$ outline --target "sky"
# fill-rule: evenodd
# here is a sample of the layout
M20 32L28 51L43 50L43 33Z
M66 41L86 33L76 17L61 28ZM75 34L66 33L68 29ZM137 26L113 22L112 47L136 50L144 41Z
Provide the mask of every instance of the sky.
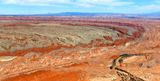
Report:
M52 13L69 12L80 12L97 13L103 13L101 12L110 13L130 13L134 14L141 13L145 13L160 12L160 0L0 0L0 14L37 14Z

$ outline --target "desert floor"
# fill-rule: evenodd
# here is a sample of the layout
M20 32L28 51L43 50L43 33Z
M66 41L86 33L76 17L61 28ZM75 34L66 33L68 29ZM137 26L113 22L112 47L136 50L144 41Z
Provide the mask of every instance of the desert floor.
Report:
M118 65L118 67L130 73L135 76L140 78L146 81L156 81L160 80L160 58L160 20L142 19L113 18L111 17L14 17L0 17L0 80L5 81L120 81L121 77L117 75L117 71L109 68L112 64L112 61L121 54L127 53L128 54L145 54L145 56L140 56L130 57L124 60L124 64L121 66Z

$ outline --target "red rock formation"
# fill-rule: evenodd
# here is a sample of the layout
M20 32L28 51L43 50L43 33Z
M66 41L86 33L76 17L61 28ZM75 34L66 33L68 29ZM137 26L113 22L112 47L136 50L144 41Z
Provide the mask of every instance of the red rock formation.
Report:
M91 77L102 75L109 73L111 73L111 75L115 75L109 71L106 67L108 66L111 59L110 57L113 55L117 55L126 52L132 53L136 53L145 52L145 46L142 50L143 44L142 42L142 48L140 44L139 46L138 44L136 48L132 47L128 47L124 49L121 50L117 47L130 41L135 41L133 40L137 39L142 36L142 33L146 32L140 22L136 21L134 23L131 19L130 21L122 19L115 19L111 20L107 19L108 18L101 20L103 19L97 18L98 19L92 18L86 18L64 17L0 17L0 20L4 21L5 20L15 20L18 22L6 23L0 23L0 25L6 28L9 27L15 28L18 26L24 26L25 28L29 26L31 28L31 24L37 25L42 23L45 24L59 24L65 26L86 26L100 28L108 28L112 30L117 32L113 39L112 35L102 36L100 37L102 38L96 38L88 43L78 43L77 45L53 44L48 46L42 47L35 47L21 50L17 50L13 52L0 52L0 56L7 56L5 55L14 56L21 56L14 60L5 64L4 62L0 62L2 65L3 70L0 70L0 72L3 72L6 76L8 73L5 68L10 68L11 72L12 72L19 76L10 77L8 74L8 78L4 77L4 75L0 77L0 79L4 79L4 81L26 81L24 80L31 81L35 80L42 81L89 81L85 78ZM26 57L24 56L32 52L39 53L43 53L40 55L36 56L36 55L31 58ZM27 74L24 74L28 72L25 72L21 73L20 70L24 71L23 70L25 68L26 71L27 68L31 69L34 71ZM45 69L51 68L49 67L56 69L54 68L62 70L64 71L56 71L46 70ZM14 64L24 68L19 68L16 66L9 67L9 64ZM152 47L154 48L153 49L160 47L157 45ZM28 67L32 65L32 66L36 66L33 69ZM41 71L40 69L36 67L39 66L43 67ZM107 65L103 65L102 62L106 62ZM16 73L20 72L21 74L20 75L16 74ZM64 70L68 69L69 67L69 71L65 71ZM132 29L135 31L131 31L128 29ZM58 65L62 67L58 67L55 65ZM3 39L5 37L0 37L0 39L2 38ZM90 74L91 75L86 75L86 73ZM130 31L131 33L132 34L127 33ZM26 67L28 63L29 66L27 67ZM35 72L34 70L39 70ZM23 38L22 41L24 41ZM140 48L142 49L137 49ZM18 62L21 61L23 62Z

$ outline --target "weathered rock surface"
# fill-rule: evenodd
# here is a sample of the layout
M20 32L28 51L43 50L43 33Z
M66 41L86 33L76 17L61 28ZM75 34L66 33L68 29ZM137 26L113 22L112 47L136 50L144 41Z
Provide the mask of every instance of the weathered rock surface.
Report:
M147 60L144 58L130 58L125 61L126 67L121 67L134 75L142 78L147 81L158 81L160 78L159 54L160 52L160 33L160 21L156 20L146 20L114 18L110 19L106 18L101 19L101 18L71 17L73 18L67 17L0 17L0 60L3 59L0 63L0 80L7 81L54 81L92 81L119 81L120 79L114 70L110 70L109 67L110 66L114 56L124 53L138 54L143 53L149 53L151 57Z

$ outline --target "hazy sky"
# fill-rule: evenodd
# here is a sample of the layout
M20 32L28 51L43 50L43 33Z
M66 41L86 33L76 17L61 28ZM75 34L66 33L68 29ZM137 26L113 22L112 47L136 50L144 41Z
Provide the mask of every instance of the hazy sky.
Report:
M66 12L102 12L122 13L145 13L156 12L160 12L160 0L0 0L0 14L32 14L49 13Z

